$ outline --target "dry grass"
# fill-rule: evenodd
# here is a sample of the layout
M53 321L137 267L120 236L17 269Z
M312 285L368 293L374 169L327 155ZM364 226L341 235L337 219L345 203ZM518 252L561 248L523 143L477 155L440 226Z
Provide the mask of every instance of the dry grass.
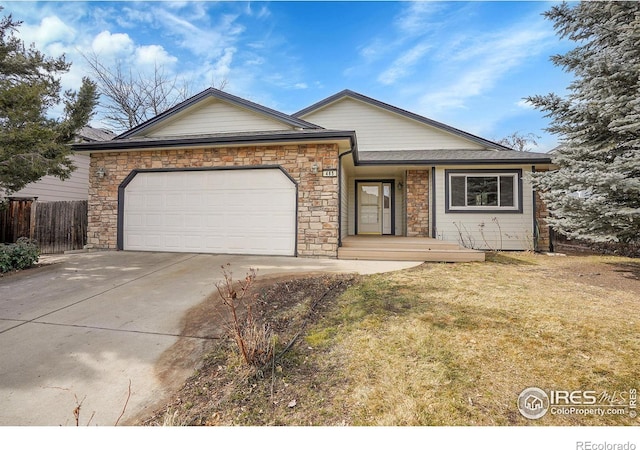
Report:
M628 393L629 389L639 387L640 349L638 310L640 263L632 259L590 256L561 258L530 254L498 254L490 256L487 263L451 264L427 264L413 270L370 277L344 294L333 316L317 326L310 337L313 341L326 334L329 360L341 362L342 372L334 376L349 380L342 399L353 413L348 421L353 425L609 425L638 424L638 420L627 416L592 417L548 415L535 422L521 417L516 406L518 394L526 387L535 386L547 390L590 390ZM603 268L620 268L605 280Z
M628 415L603 417L549 414L534 422L519 415L516 399L523 389L534 386L547 390L592 390L614 394L640 388L640 327L638 310L640 295L640 260L609 256L578 256L556 257L525 253L491 253L485 263L425 264L414 269L354 279L337 290L331 278L308 278L278 283L263 291L260 303L283 344L300 333L295 345L265 373L240 374L241 363L230 342L213 351L167 409L170 423L221 425L342 425L415 426L438 425L639 425L639 419ZM322 292L333 293L311 309Z

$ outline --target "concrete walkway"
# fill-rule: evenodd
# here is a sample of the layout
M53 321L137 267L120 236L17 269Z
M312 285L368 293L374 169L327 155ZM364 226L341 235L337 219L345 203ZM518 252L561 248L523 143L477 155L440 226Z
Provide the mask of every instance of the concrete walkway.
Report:
M193 367L188 359L172 373L170 382L158 378L157 365L163 354L179 340L185 313L206 299L215 289L215 283L221 279L221 266L228 263L235 277L243 277L250 267L258 269L258 276L329 272L354 272L365 274L398 270L419 265L413 262L373 261L352 261L303 258L132 252L98 252L44 257L40 261L49 265L0 278L0 425L76 425L74 410L80 405L79 425L110 426L124 424L143 413L149 412L192 373ZM197 350L203 338L188 337Z

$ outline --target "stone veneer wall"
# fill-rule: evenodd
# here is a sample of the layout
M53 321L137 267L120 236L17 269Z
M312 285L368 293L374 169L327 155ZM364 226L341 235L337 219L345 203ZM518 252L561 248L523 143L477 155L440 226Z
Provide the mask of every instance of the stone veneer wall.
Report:
M337 257L338 235L338 179L334 177L323 177L321 172L324 167L336 168L338 163L338 149L336 144L311 144L307 145L294 145L164 150L110 152L91 154L89 198L88 245L94 248L117 249L118 186L133 169L277 165L281 165L298 184L298 223L297 250L299 256ZM108 174L103 178L98 178L95 171L103 166ZM313 174L310 169L315 162L319 165L318 173Z
M406 198L407 220L407 236L412 236L429 237L429 170L408 170L406 173Z

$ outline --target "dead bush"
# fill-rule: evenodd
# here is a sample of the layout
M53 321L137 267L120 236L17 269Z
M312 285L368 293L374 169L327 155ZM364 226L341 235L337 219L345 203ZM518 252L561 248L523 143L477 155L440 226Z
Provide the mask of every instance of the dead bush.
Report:
M273 357L274 335L269 325L255 320L252 310L252 300L251 289L256 277L256 270L251 268L242 281L234 282L229 263L225 266L221 266L224 279L215 284L221 300L229 312L230 317L228 325L230 335L234 338L243 360L248 364L257 367L265 366Z

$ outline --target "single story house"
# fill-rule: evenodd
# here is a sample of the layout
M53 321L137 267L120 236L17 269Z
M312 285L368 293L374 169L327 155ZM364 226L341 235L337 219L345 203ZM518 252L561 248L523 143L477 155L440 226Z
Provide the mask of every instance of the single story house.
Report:
M290 116L219 90L210 88L107 142L76 143L74 151L90 155L90 171L88 245L97 248L128 250L300 256L304 257L367 258L367 253L350 254L347 249L357 241L379 250L403 241L407 252L420 244L426 251L445 247L462 253L467 249L516 250L547 250L549 244L544 209L527 178L530 172L550 169L551 158L548 154L515 151L499 144L346 89ZM402 259L399 253L390 258Z

